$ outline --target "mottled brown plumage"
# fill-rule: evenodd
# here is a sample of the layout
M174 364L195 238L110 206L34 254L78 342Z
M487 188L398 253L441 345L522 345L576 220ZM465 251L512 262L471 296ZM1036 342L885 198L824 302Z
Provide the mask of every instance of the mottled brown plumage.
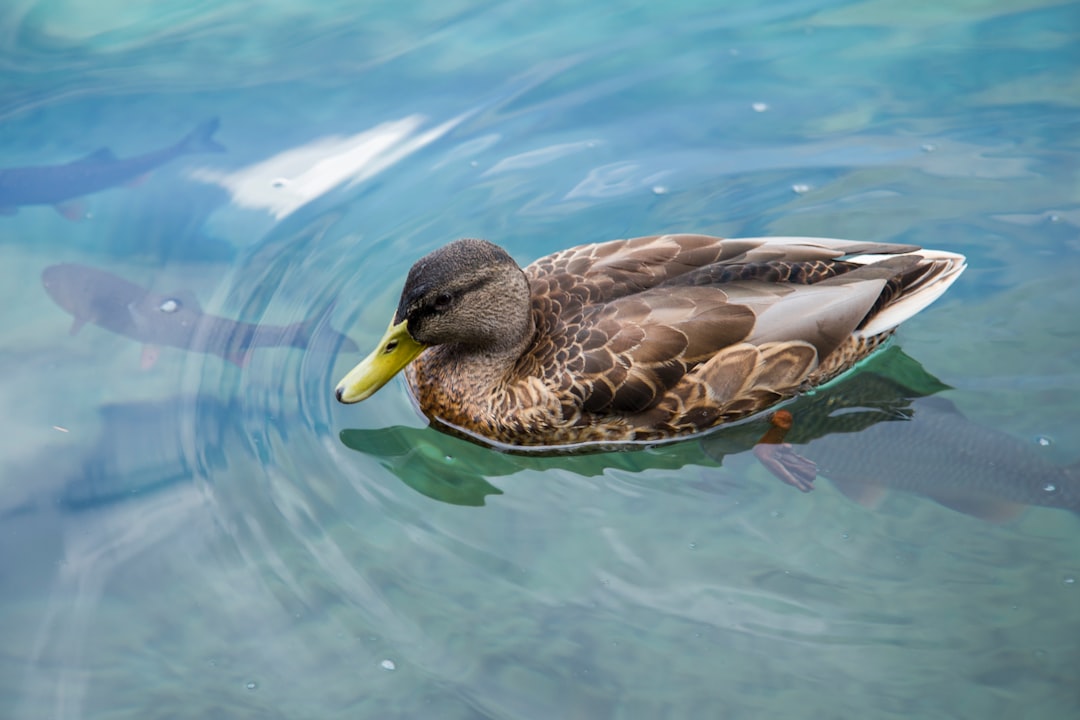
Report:
M516 446L545 446L606 441L657 441L699 432L755 413L842 373L884 341L900 322L932 302L964 270L963 256L905 245L805 238L726 239L683 234L619 240L567 249L539 259L521 270L499 247L481 240L458 240L421 259L410 272L391 330L405 331L417 354L405 374L421 410L428 416L491 441ZM396 350L398 339L386 341L339 385L338 398L348 402L366 398L400 367L358 392L355 374L370 375L369 363Z

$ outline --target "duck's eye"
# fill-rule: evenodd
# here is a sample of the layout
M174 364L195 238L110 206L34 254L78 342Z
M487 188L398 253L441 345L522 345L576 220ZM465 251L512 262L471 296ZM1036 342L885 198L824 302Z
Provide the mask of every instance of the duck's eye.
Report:
M175 313L180 307L180 303L174 299L171 298L163 300L159 306L159 310L166 313Z
M441 292L435 297L434 304L435 309L440 310L444 310L449 307L454 297L448 292Z

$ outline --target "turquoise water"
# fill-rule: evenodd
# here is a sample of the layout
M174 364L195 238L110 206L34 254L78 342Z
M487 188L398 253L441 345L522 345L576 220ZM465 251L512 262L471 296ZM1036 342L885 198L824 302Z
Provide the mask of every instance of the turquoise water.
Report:
M963 0L918 6L896 0L654 3L426 2L421 3L9 0L0 9L0 168L65 164L107 147L124 159L171 145L212 116L225 152L178 156L139 181L87 196L65 216L43 205L0 216L0 401L0 718L608 718L791 717L1064 718L1080 714L1080 523L1071 512L1038 506L1001 525L958 513L916 493L892 492L875 511L850 501L823 479L809 495L780 484L746 452L689 442L655 450L574 458L512 458L458 442L424 426L398 380L363 405L338 406L331 387L362 355L343 347L258 349L242 367L218 356L165 347L151 364L133 339L89 325L70 336L71 317L41 287L45 266L80 262L168 296L189 290L208 313L279 326L307 319L347 333L364 352L382 335L411 262L458 235L496 240L522 262L576 243L669 231L823 236L912 242L967 254L971 267L944 298L902 328L896 344L949 388L938 391L992 442L1004 432L1021 443L1018 455L1062 465L1080 460L1080 241L1080 8L1074 3Z

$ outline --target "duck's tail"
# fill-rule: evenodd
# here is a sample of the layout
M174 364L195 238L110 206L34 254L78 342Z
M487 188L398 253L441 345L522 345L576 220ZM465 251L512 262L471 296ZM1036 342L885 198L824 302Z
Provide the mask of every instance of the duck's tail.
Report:
M903 271L898 294L886 300L882 306L871 311L863 325L857 329L856 334L863 337L873 337L890 331L931 304L944 293L966 268L966 258L959 254L941 250L921 249L904 255L861 255L846 259L870 267L903 262L902 258L915 261L910 270Z

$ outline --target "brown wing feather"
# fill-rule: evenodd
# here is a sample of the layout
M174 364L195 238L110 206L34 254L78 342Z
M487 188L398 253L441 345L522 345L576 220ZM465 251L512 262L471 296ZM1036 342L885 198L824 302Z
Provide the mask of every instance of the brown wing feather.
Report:
M588 286L590 302L603 302L651 288L669 279L697 268L726 259L724 253L731 254L737 250L721 238L689 234L641 237L580 246L561 251L539 259L525 268L526 275L533 281L541 279L553 281L555 286L567 291L574 286Z
M637 439L646 440L701 431L720 423L737 420L791 396L798 390L817 365L817 354L813 346L805 343L775 343L760 347L745 342L726 348L693 370L654 407L632 418Z
M545 358L562 356L577 362L566 362L568 379L558 384L574 386L587 412L637 413L657 403L663 394L679 383L687 372L725 347L742 341L754 328L754 315L749 308L728 302L725 294L716 288L686 288L678 297L661 290L645 292L587 308L575 318L561 318L560 333L547 333L551 341L538 359L540 366L550 365Z
M844 342L880 296L890 273L838 259L855 252L897 253L910 250L908 246L877 243L824 243L792 239L788 243L767 239L724 240L702 235L666 235L620 240L568 249L536 261L524 269L532 284L537 343L518 363L521 376L545 373L546 384L568 394L586 414L634 417L631 423L638 428L658 427L659 436L672 431L685 432L740 417L794 394L814 371L820 361ZM564 406L564 418L576 412Z

